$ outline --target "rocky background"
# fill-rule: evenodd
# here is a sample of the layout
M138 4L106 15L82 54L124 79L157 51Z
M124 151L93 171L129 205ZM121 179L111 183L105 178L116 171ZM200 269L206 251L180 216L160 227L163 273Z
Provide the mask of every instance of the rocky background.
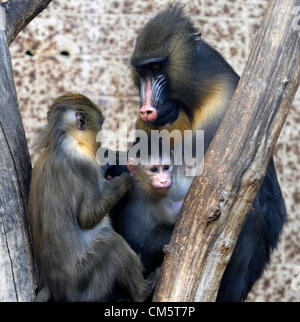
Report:
M34 136L45 123L48 106L56 96L71 91L77 91L87 95L101 107L106 117L105 129L117 129L119 121L127 121L133 126L137 113L138 97L130 76L129 58L132 52L137 33L149 18L167 5L167 0L117 0L113 1L99 0L54 0L45 11L32 21L24 31L20 34L11 47L12 60L20 106L27 138L30 148ZM299 90L278 142L275 154L275 158L279 179L287 205L288 217L278 248L273 254L271 263L261 279L257 282L248 298L248 301L300 301L300 134L300 90ZM267 0L183 0L187 5L187 12L206 41L220 51L240 75L244 69L255 34L263 18Z

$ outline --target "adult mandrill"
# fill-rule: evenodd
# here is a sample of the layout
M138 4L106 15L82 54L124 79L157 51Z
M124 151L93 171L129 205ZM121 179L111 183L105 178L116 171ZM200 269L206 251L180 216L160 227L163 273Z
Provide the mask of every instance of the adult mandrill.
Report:
M29 214L39 278L39 293L36 301L45 300L49 295L53 301L94 301L107 300L115 283L119 284L126 289L134 301L143 301L152 290L152 285L143 279L141 262L122 237L113 230L107 214L115 203L126 193L131 184L131 177L126 173L109 181L105 180L105 168L99 166L96 160L96 152L99 146L96 140L96 135L101 129L104 119L99 109L85 96L78 94L70 94L58 98L51 107L48 113L48 123L40 135L36 147L39 157L33 169L30 191L29 204Z
M215 134L238 84L239 77L219 53L202 40L190 20L184 15L183 8L177 3L169 6L146 24L138 36L131 60L134 71L134 79L140 91L140 107L137 127L146 131L166 129L170 131L179 129L183 134L185 130L205 130L204 143L206 151ZM253 210L248 215L239 237L234 252L222 278L217 301L238 301L245 300L249 291L255 282L261 275L270 258L270 252L276 246L286 215L284 202L277 179L273 160L271 158L265 178L253 205ZM185 180L183 173L179 179L178 189L188 191L190 180ZM156 248L152 247L151 257L156 259L156 253L161 252L161 244Z

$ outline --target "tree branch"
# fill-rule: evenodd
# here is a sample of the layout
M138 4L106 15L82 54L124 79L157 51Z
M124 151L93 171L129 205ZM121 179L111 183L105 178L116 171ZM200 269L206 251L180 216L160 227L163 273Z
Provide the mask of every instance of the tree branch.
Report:
M41 12L45 9L52 0L9 0L9 1L1 3L0 4L5 10L6 14L6 19L7 23L6 30L6 34L8 45L12 43L20 31L35 17Z
M274 1L270 0L266 15L251 52L247 66L229 108L205 157L205 169L202 176L195 177L185 200L166 253L159 282L154 295L154 301L215 301L222 276L232 253L247 213L251 210L253 202L266 173L267 165L299 84L300 74L300 46L299 35L295 27L295 7L299 4L299 0L290 0Z
M7 301L31 301L35 299L36 279L36 273L31 246L29 226L27 220L27 208L31 169L31 163L24 131L18 105L13 75L11 60L5 32L5 16L3 8L0 7L0 152L0 260L0 302Z

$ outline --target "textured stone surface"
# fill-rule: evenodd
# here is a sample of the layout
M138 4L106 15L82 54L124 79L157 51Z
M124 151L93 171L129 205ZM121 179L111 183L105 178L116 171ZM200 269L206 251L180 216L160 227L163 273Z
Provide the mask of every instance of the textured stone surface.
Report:
M129 60L137 33L147 20L167 4L167 0L145 0L141 1L125 0L108 1L104 0L54 0L47 9L38 17L32 21L18 37L11 48L16 85L27 138L30 145L35 134L45 123L48 106L55 97L67 91L79 91L89 96L103 109L106 120L103 126L107 129L117 129L118 122L127 121L133 129L138 103L137 92L130 77L129 68ZM262 279L257 282L249 296L248 301L300 301L300 150L300 91L299 91L281 134L275 153L275 160L282 189L286 202L288 214L288 220L276 251L274 251L271 262ZM247 61L252 42L263 18L267 0L185 0L180 2L188 4L187 11L205 40L219 50L240 75Z

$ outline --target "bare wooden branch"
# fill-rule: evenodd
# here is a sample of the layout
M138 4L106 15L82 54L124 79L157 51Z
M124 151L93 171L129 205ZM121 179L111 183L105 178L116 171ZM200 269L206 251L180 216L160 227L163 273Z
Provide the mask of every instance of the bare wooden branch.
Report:
M270 0L266 15L251 52L247 66L225 117L205 157L205 169L203 175L194 179L185 201L165 256L160 279L154 297L154 301L215 301L220 282L237 240L239 233L265 175L268 162L298 87L300 76L300 44L298 32L295 27L295 7L299 4L299 0L290 0L274 1Z
M0 302L7 301L31 301L35 298L36 278L36 273L32 253L29 228L27 220L27 207L31 168L31 163L24 131L19 110L13 76L11 61L4 28L5 24L5 11L0 7Z
M7 26L6 31L7 41L9 45L11 44L21 30L35 17L41 12L45 9L52 0L9 0L0 4L5 10L6 12Z

